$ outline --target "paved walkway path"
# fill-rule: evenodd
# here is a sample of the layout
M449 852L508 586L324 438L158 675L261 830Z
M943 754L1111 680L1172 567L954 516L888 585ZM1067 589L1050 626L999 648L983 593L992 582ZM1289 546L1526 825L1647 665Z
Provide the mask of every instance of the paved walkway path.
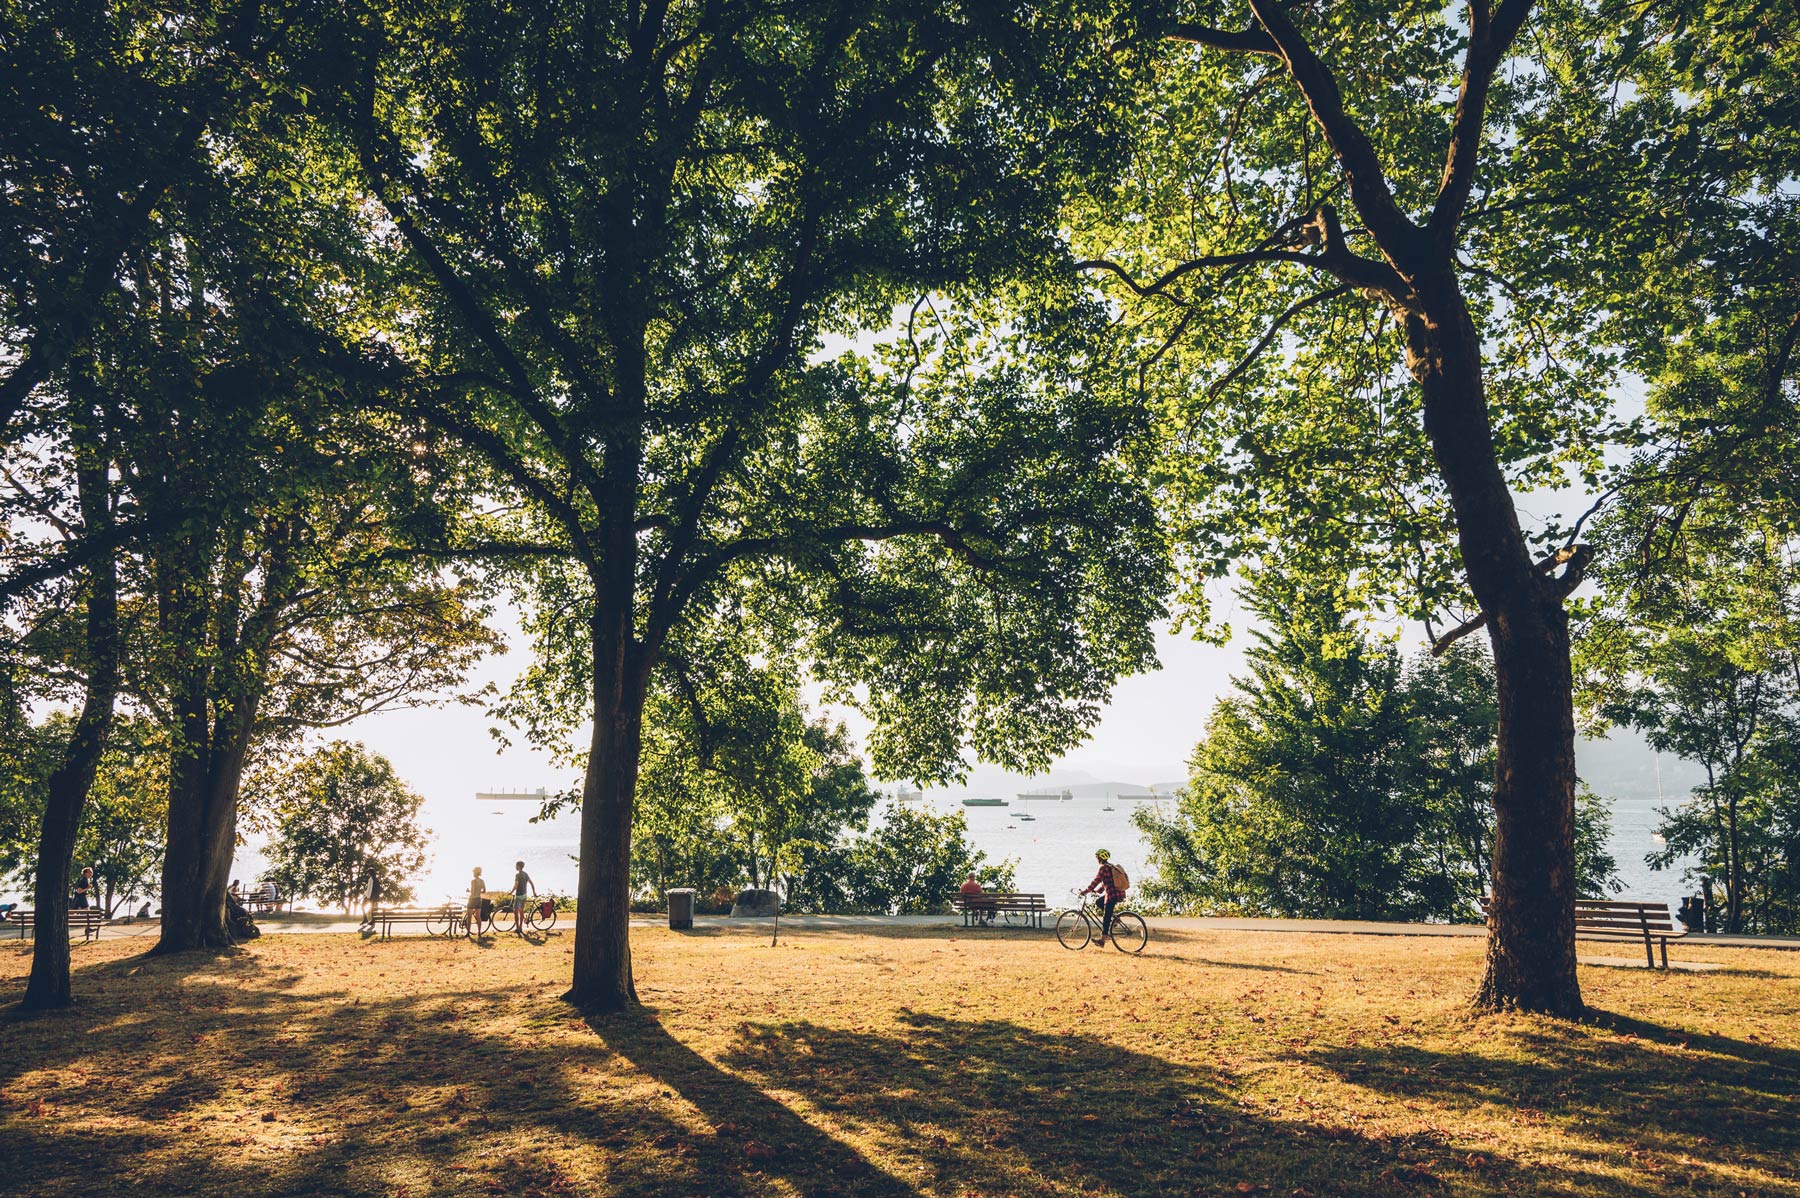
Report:
M1199 917L1151 917L1155 927L1197 931L1330 934L1382 936L1478 937L1486 935L1484 926L1296 919L1246 919ZM958 916L796 915L781 918L783 928L816 931L850 931L880 927L942 927L949 931L962 929ZM356 934L361 928L357 920L324 913L273 914L258 921L265 934L316 933ZM1693 935L1678 943L1714 947L1737 947L1800 951L1800 936ZM153 940L159 931L158 921L150 919L111 923L100 930L103 939L143 938ZM767 919L736 919L704 915L695 917L697 930L756 929L767 926ZM650 927L663 925L665 916L640 915L632 917L633 926ZM560 916L557 931L572 930L572 918Z

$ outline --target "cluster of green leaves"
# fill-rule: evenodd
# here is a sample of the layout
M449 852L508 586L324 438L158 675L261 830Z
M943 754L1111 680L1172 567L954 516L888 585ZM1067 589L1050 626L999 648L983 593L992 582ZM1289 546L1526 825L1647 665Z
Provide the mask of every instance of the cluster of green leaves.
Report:
M1664 812L1655 866L1691 860L1690 878L1714 882L1726 896L1720 922L1733 930L1791 931L1800 923L1800 799L1791 782L1800 739L1800 368L1800 205L1792 182L1800 173L1800 15L1790 8L1683 0L1619 24L1613 6L1600 4L1569 25L1560 63L1566 104L1540 138L1547 186L1581 193L1585 212L1604 223L1620 252L1591 283L1612 309L1611 328L1644 380L1645 444L1618 473L1608 509L1595 526L1601 592L1582 606L1579 649L1584 704L1594 720L1635 725L1656 749L1702 764L1708 780L1688 801Z
M162 860L167 794L168 757L165 732L154 722L140 717L117 721L109 737L78 830L74 851L75 871L91 866L101 887L99 896L108 915L155 891ZM40 826L49 776L62 760L74 721L58 710L34 726L22 721L8 729L0 748L0 879L24 893L32 892Z
M288 763L269 763L245 781L244 795L249 826L268 833L266 881L273 881L284 894L309 896L349 911L363 894L370 877L379 878L382 902L404 903L415 896L411 880L423 866L431 833L417 824L423 798L407 789L385 758L354 742L331 742Z
M1239 562L1330 577L1363 608L1420 620L1433 632L1471 605L1457 552L1457 526L1423 418L1421 390L1408 372L1406 334L1387 300L1332 274L1332 256L1382 260L1373 235L1355 219L1348 177L1279 55L1163 41L1129 106L1133 159L1112 184L1074 198L1070 219L1077 249L1119 315L1107 339L1091 350L1102 385L1141 395L1157 407L1159 436L1145 466L1157 483L1179 556L1182 611L1202 633L1229 634L1215 619L1215 587ZM1603 311L1567 300L1570 280L1591 268L1590 252L1545 255L1517 214L1539 184L1520 140L1553 102L1555 89L1525 49L1492 83L1469 210L1454 232L1460 282L1479 336L1496 456L1516 492L1599 479L1607 444L1631 436L1609 411L1617 354L1596 333ZM1355 3L1292 7L1287 14L1335 78L1346 113L1365 135L1400 212L1424 225L1445 179L1445 151L1470 40L1461 8ZM1263 28L1247 3L1181 4L1172 31L1194 23L1255 38ZM1561 532L1550 522L1527 533L1546 546ZM1575 208L1550 219L1585 220Z
M1327 587L1297 586L1269 574L1247 596L1260 625L1234 693L1219 701L1191 761L1191 778L1171 813L1141 810L1133 817L1146 836L1155 873L1142 881L1144 898L1179 912L1379 920L1471 921L1481 918L1479 902L1488 892L1494 818L1491 804L1497 723L1492 668L1482 651L1458 645L1443 657L1403 657L1391 641L1372 637L1351 621L1346 598ZM1582 893L1599 894L1612 883L1613 863L1605 854L1606 808L1589 794L1578 804L1577 857Z

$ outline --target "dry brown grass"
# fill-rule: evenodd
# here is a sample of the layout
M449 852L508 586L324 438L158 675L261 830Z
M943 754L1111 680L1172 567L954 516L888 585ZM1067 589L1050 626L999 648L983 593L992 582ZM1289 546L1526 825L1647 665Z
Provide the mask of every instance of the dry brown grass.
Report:
M1046 934L861 928L797 933L772 950L760 933L636 933L642 1016L584 1021L560 1003L570 937L533 944L502 936L488 948L416 938L378 944L346 936L273 936L233 954L172 960L138 958L141 942L76 947L81 1007L55 1016L0 1022L0 1194L37 1195L667 1195L1291 1195L1800 1195L1800 954L1678 948L1677 957L1727 961L1731 972L1688 974L1583 968L1583 987L1600 1016L1579 1026L1528 1018L1473 1018L1462 1006L1479 965L1479 941L1158 931L1145 957L1063 952ZM11 1005L23 987L25 949L0 947L0 999Z

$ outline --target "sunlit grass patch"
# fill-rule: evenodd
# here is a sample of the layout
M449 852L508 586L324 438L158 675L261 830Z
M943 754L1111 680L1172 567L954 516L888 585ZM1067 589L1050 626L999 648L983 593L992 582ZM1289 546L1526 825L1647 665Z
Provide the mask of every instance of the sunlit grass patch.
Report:
M1064 951L1046 934L930 928L789 931L774 949L764 926L687 935L646 928L635 933L642 1014L587 1021L562 1003L572 938L368 942L352 936L274 935L231 954L145 959L137 942L77 947L77 1010L0 1025L0 1189L9 1194L633 1194L988 1195L1799 1194L1800 962L1793 954L1683 948L1731 967L1709 975L1584 968L1583 985L1597 1016L1584 1024L1471 1016L1465 1004L1480 964L1480 941L1158 931L1146 956ZM23 947L0 948L0 995L16 1000L29 962Z

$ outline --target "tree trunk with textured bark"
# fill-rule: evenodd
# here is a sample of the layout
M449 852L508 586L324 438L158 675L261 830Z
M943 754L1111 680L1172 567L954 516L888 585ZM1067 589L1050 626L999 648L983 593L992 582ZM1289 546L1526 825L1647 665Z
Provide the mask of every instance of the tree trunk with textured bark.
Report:
M162 880L163 911L160 938L153 952L164 953L233 945L225 899L236 845L237 806L255 706L252 702L249 710L208 730L203 742L178 755L171 773L167 843Z
M1410 368L1424 390L1426 430L1456 514L1461 554L1472 591L1485 616L1495 664L1499 722L1494 803L1497 823L1491 866L1490 931L1484 975L1474 1003L1487 1010L1524 1010L1571 1017L1582 1010L1574 953L1574 804L1575 774L1572 670L1564 600L1573 579L1550 578L1533 559L1494 448L1484 386L1480 341L1455 278L1447 268L1414 279L1421 305L1407 321Z
M72 1001L69 939L66 931L73 848L84 808L111 729L119 677L116 556L111 552L99 555L91 569L86 615L87 692L62 760L48 781L35 875L35 935L32 964L22 1005L28 1011L68 1006ZM78 467L79 500L87 535L104 535L111 526L110 484L105 463L89 460Z
M640 759L642 720L645 690L630 634L629 614L593 620L595 717L583 793L573 979L564 999L590 1012L620 1011L637 1003L629 943L630 855L635 789Z

